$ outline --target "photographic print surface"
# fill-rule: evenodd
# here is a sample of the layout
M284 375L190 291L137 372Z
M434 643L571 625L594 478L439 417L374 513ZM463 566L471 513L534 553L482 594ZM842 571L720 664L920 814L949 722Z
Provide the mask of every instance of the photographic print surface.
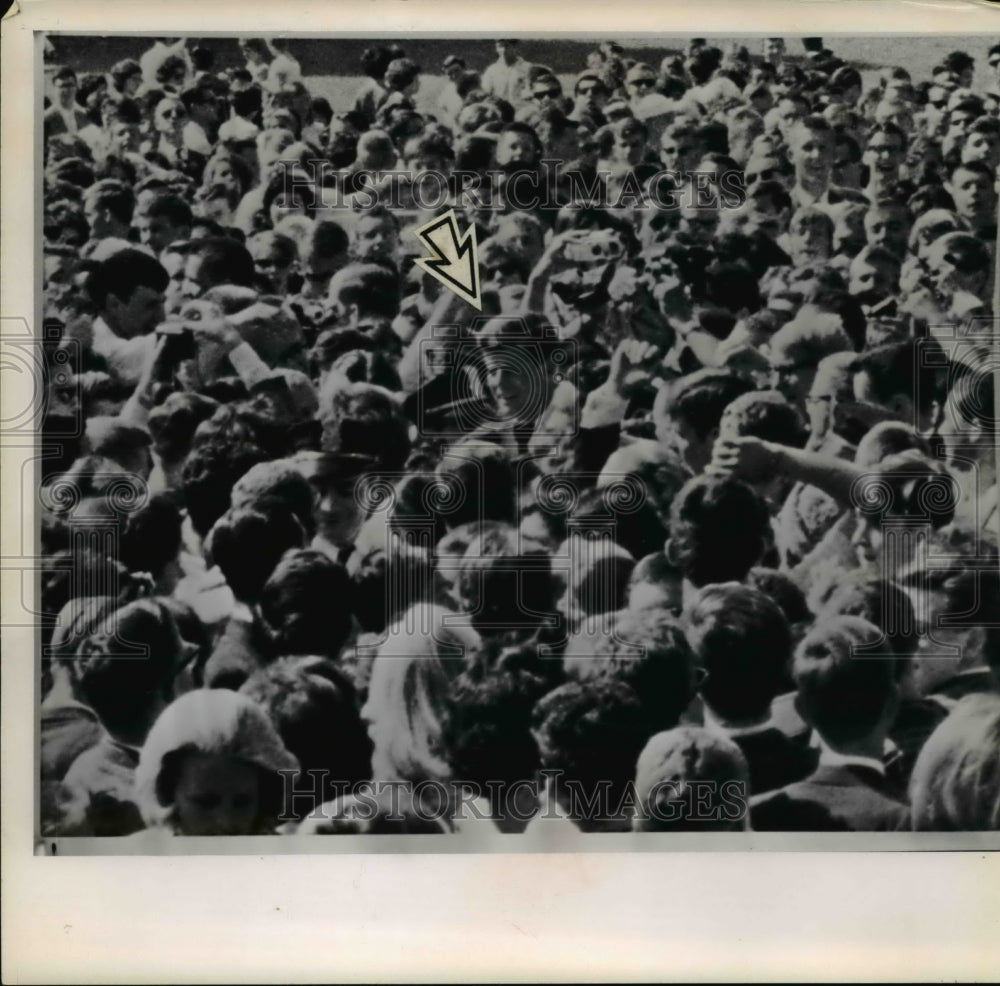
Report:
M784 847L928 847L926 833L960 833L967 846L1000 829L1000 598L995 421L1000 44L988 37L492 37L39 36L36 365L42 391L34 488L38 517L37 836L42 850L61 854L247 851L555 851L587 845L634 849Z

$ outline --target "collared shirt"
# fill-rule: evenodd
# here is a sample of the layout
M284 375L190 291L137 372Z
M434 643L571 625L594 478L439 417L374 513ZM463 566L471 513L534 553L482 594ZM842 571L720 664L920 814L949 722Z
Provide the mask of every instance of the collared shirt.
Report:
M820 738L819 743L820 752L819 765L833 767L848 766L864 767L875 771L884 777L886 772L885 764L880 759L858 755L842 754L830 748ZM886 741L887 754L896 750L895 744Z
M749 725L737 727L727 725L717 718L705 704L703 711L705 728L731 738L741 738L766 732L774 728L771 718L767 717L759 722Z
M528 102L530 98L529 83L530 63L519 57L510 66L500 60L493 63L483 72L481 82L483 90L487 93L512 103L515 107Z

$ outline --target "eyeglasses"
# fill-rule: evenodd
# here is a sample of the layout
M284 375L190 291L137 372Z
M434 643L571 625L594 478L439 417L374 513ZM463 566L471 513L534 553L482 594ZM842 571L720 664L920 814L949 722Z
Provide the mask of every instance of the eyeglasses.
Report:
M560 90L556 89L550 89L546 90L541 90L533 93L533 98L537 100L545 98L557 98L561 95Z
M162 114L162 118L167 119L181 119L186 116L186 112L180 110L176 110L171 112L166 112Z
M598 86L596 83L588 86L580 86L577 91L579 95L589 95L593 93L598 90Z
M655 84L655 79L643 78L635 80L630 84L636 87L640 87L644 88L653 87Z

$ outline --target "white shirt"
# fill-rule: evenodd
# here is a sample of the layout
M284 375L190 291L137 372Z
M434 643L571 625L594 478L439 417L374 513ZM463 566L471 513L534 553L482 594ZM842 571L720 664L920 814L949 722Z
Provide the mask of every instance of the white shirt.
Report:
M481 82L483 90L489 94L505 100L516 107L529 101L529 77L530 63L519 57L509 66L501 60L494 62L483 72Z
M111 375L133 386L137 385L144 369L151 358L155 349L156 341L155 335L151 334L130 339L123 339L116 334L99 315L93 322L91 347L93 352L104 360Z

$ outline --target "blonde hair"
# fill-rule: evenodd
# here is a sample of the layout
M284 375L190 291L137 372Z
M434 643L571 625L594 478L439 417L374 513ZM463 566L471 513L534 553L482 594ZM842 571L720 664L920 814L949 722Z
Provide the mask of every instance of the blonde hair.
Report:
M443 720L452 682L468 665L470 657L480 646L479 636L470 626L449 626L445 618L456 616L440 606L424 604L412 607L390 627L386 642L380 647L372 668L367 707L377 711L379 729L374 758L381 772L394 775L377 780L400 780L418 783L425 780L444 781L450 779L451 769L443 741Z

